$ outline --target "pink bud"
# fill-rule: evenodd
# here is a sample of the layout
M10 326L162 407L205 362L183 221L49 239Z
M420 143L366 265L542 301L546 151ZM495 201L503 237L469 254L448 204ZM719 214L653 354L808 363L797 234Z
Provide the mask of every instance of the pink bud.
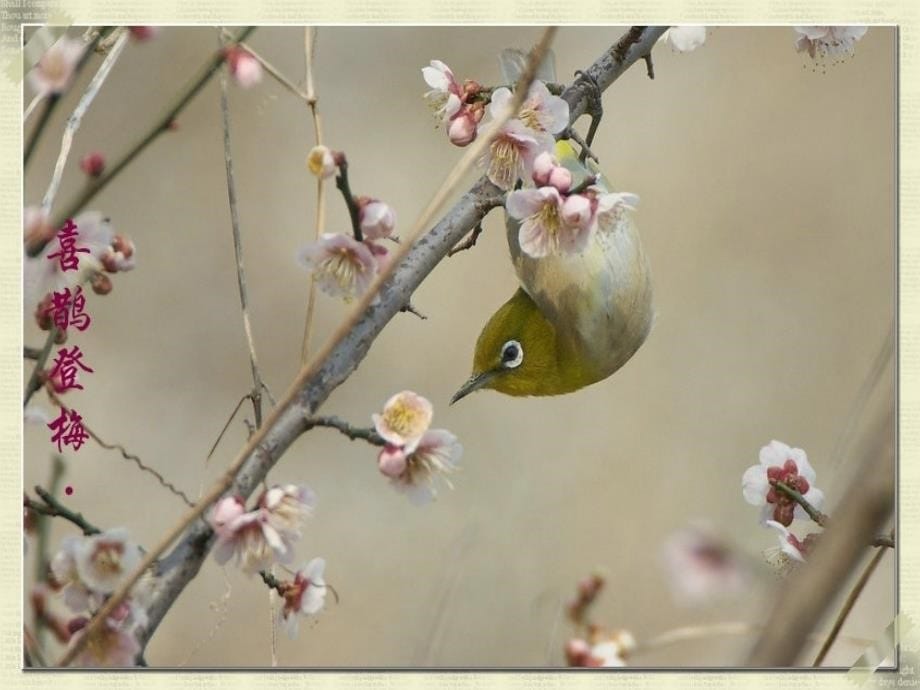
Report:
M104 172L106 162L103 154L96 152L92 152L85 155L80 161L80 167L82 171L90 177L97 178Z
M407 462L405 455L400 447L388 444L380 452L378 459L378 467L382 474L391 478L397 478L403 474L406 470Z
M258 60L245 50L236 45L225 49L225 57L231 74L241 88L250 88L262 80L262 67Z
M592 216L592 205L589 199L584 196L579 194L569 196L564 202L561 211L562 218L565 223L569 225L581 228L585 227L591 222Z
M572 182L572 173L565 167L558 166L553 168L553 169L549 176L548 183L562 193L566 192L570 189Z
M89 619L84 616L79 616L70 620L67 625L67 628L70 633L73 634L83 629L89 623Z
M459 147L464 147L475 141L477 134L477 126L475 120L465 108L456 116L451 120L448 129L448 136L451 143Z
M376 200L363 197L359 201L359 219L361 231L367 239L379 239L391 235L395 228L396 218L395 211L386 203Z
M553 171L557 167L554 156L548 152L542 152L534 159L533 168L533 179L536 184L541 187L546 186L550 183L550 177Z

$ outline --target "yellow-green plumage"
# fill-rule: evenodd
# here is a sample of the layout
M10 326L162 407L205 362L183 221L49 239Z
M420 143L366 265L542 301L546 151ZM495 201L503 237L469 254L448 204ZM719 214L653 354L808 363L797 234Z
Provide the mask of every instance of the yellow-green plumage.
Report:
M556 254L536 259L522 252L518 241L519 223L509 217L507 227L510 253L521 287L487 322L476 344L472 376L456 395L454 401L478 388L489 388L511 395L554 395L568 393L606 378L623 366L645 341L653 322L652 291L648 264L636 228L625 212L614 225L595 231L588 246L579 254ZM562 141L557 146L558 160L573 172L573 186L579 185L591 171L578 161L570 145ZM503 348L510 340L519 343L523 356L519 365L509 368L502 363ZM602 177L597 184L609 191L610 185Z

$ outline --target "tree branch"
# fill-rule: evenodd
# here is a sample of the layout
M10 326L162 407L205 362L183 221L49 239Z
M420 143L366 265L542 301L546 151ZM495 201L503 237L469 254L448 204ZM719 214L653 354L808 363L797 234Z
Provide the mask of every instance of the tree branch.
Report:
M352 316L301 371L290 390L230 467L225 481L219 483L179 525L190 525L182 531L171 530L138 568L138 573L150 565L166 546L180 537L175 549L156 564L156 574L148 592L148 625L140 637L141 645L146 644L169 609L188 583L198 572L214 541L214 533L201 516L208 505L227 490L246 496L254 491L270 469L290 446L309 426L308 420L336 387L347 379L367 353L375 338L409 300L414 291L433 269L461 239L480 223L488 211L502 204L505 194L484 177L479 179L423 238L414 241L453 184L482 150L477 141L467 152L440 192L424 211L416 229L397 251L390 269L379 276L369 291L353 309ZM602 55L588 70L602 89L607 87L630 66L649 52L664 28L634 28L611 50ZM569 105L572 121L584 112L587 91L579 81L563 93ZM118 590L90 624L96 624L131 590L137 574ZM538 60L522 79L523 90L517 90L522 100ZM67 665L78 649L75 645L59 663Z

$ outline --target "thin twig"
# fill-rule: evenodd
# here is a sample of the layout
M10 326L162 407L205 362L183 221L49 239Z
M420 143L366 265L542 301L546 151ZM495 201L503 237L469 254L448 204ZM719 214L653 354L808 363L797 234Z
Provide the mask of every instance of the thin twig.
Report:
M55 92L46 101L40 117L25 145L23 159L23 168L28 164L44 131L63 95ZM76 65L72 79L72 83L77 80L82 71L94 53L95 47L104 35L112 31L115 27L108 27L97 33L90 41Z
M885 549L879 549L874 555L851 590L836 618L833 626L812 665L819 668L826 657L857 600L885 554ZM890 536L893 538L893 530Z
M167 489L182 500L189 506L195 505L188 496L156 470L148 466L136 455L127 451L125 447L119 444L111 444L106 442L83 421L83 427L86 432L94 442L104 449L118 451L124 459L134 462L140 470L154 476L163 487ZM57 395L52 391L48 390L48 395L53 402L60 407L66 407Z
M120 29L121 33L112 49L103 61L67 122L62 139L60 150L50 183L42 201L42 209L45 213L50 215L50 211L61 181L74 137L82 122L83 117L94 100L111 71L115 63L127 44L131 34L125 29Z
M47 580L47 571L49 562L48 551L48 543L50 532L50 520L40 517L36 521L37 536L36 543L35 578L36 582L43 582ZM60 455L54 454L52 458L52 464L50 476L47 483L49 495L54 496L58 490L66 469L65 463ZM35 612L33 623L39 647L44 647L44 639L45 621ZM43 510L39 510L30 505L31 499L25 498L25 505L41 515L48 515Z
M101 530L90 523L79 513L73 512L64 506L48 491L39 486L34 486L35 493L41 498L45 505L40 504L32 499L25 499L26 505L32 510L46 516L63 518L81 529L84 535L89 536L101 533Z
M23 125L26 124L29 118L36 108L41 101L47 96L43 93L38 93L33 99L27 107L24 112L23 117Z
M42 386L44 375L44 369L58 333L58 329L52 325L41 351L36 359L34 366L27 384L23 403L24 407L28 404L33 394Z
M318 99L314 88L313 65L317 31L315 27L305 27L304 44L306 79L306 100L311 109L314 133L314 146L323 145L322 126L321 117L318 108ZM307 305L301 355L301 365L305 364L309 355L311 333L316 301L315 273L310 273ZM317 176L315 228L314 241L318 240L325 227L325 179L321 176Z
M277 579L273 574L262 569L259 573L263 581L270 589L275 590L278 594L283 596L284 592L282 582Z
M163 133L170 130L171 124L197 93L200 92L224 61L223 51L217 51L209 59L200 72L179 94L174 101L157 119L149 130L116 162L92 183L85 186L75 200L52 223L52 227L60 227L63 221L76 215L129 164L154 141ZM241 41L257 27L245 27L235 41ZM36 247L30 252L30 256L37 256L45 246L38 243Z
M356 241L361 242L363 239L363 235L360 225L360 211L356 200L351 191L348 176L348 164L342 155L342 160L338 167L339 172L336 177L336 186L341 193L348 209L352 227L353 234Z
M206 457L206 463L210 460L217 447L245 400L249 399L249 393L241 397L222 429L218 435Z
M309 99L306 93L298 87L289 79L262 56L251 48L247 43L240 42L237 44L247 52L260 63L266 72L281 85L286 89L306 103L308 103Z
M816 523L822 527L827 527L828 521L828 516L816 509L802 494L786 484L780 481L776 481L774 486L781 492L785 494L803 508L810 518Z
M236 262L236 271L244 330L248 346L253 387L249 397L252 401L256 428L262 425L262 412L261 399L263 386L261 373L259 369L248 308L248 298L243 258L239 218L235 186L231 147L231 141L227 87L227 69L221 71L220 84L220 105L222 118L224 154L233 243ZM219 38L219 43L223 45L223 39Z
M764 627L762 624L755 624L743 622L725 622L705 625L679 627L660 634L644 642L640 642L633 654L642 654L663 647L669 646L683 642L719 636L740 636L752 634L762 631ZM862 638L841 635L840 639L859 647L864 647L870 645L872 641ZM823 634L813 633L808 636L809 641L817 642L824 639Z
M400 309L400 313L408 313L412 314L418 318L422 320L427 320L428 318L426 315L417 310L411 302L408 303Z
M24 346L23 351L23 359L37 360L41 355L42 349L28 346Z
M356 302L346 317L327 342L300 371L278 405L274 408L263 426L253 434L224 474L198 503L176 523L146 555L141 562L95 614L81 635L62 657L58 665L64 667L71 663L108 617L130 592L134 585L175 540L233 485L251 454L260 455L267 452L271 457L271 450L261 447L268 435L284 416L292 413L293 403L302 395L304 386L318 371L326 359L364 315L379 293L381 288L428 226L439 209L505 123L517 113L534 78L536 70L555 33L555 28L551 27L545 30L538 46L533 50L526 70L520 81L510 108L492 123L484 134L470 146L419 217L404 243L399 245L392 259L378 274L361 299Z
M380 446L384 446L386 442L373 428L363 428L355 427L335 416L316 416L307 419L307 428L318 427L334 428L340 432L351 440L363 440L374 445Z
M447 252L447 257L450 258L460 252L472 249L475 245L483 230L481 221L475 227L469 235L467 239Z

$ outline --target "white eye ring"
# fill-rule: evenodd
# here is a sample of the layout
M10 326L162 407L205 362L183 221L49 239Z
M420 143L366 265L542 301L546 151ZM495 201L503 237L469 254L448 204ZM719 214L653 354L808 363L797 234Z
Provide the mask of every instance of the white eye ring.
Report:
M523 349L518 341L514 340L509 340L502 346L501 355L501 366L507 369L512 369L517 367L522 363L524 355Z

